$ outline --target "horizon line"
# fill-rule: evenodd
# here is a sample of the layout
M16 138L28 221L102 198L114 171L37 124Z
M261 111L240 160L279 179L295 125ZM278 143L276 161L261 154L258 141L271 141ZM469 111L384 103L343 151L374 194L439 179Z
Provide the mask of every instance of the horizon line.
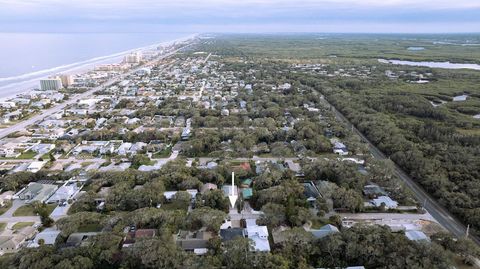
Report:
M410 35L443 35L450 34L454 35L459 34L480 35L480 31L476 32L460 32L462 31L454 32L385 32L381 31L375 32L350 32L346 31L328 32L298 31L270 31L248 32L249 31L241 32L226 32L222 31L214 32L199 32L195 33L184 31L139 31L141 32L133 31L0 31L0 34L13 34L17 33L26 34L158 34L162 33L179 34L195 34L199 35L212 34L323 34L327 35L344 34L359 35L372 34L395 35L403 35L401 34Z

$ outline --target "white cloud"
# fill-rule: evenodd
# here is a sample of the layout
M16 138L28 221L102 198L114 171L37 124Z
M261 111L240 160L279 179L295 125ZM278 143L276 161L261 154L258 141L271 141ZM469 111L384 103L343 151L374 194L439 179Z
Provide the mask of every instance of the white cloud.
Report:
M283 7L295 7L299 8L306 7L327 7L329 6L350 7L420 7L429 9L448 8L454 9L463 8L480 8L480 1L472 0L458 0L454 1L450 0L178 0L174 1L170 0L0 0L0 7L21 8L42 6L47 7L97 8L105 8L116 9L129 7L134 8L159 8L182 7L186 8L209 7L243 7L248 6L252 8L260 6L268 6L272 8Z
M480 24L480 0L0 0L0 30L7 25L24 24L33 29L38 28L41 23L56 25L64 24L79 25L92 23L96 28L100 23L121 26L128 24L162 25L166 24L177 25L200 25L204 24L224 26L232 28L236 25L279 25L279 29L289 29L280 25L290 25L296 30L302 25L336 24L334 25L357 25L363 29L370 29L369 23L375 25L404 24L405 28L415 30L411 25L432 23L440 26L436 29L449 29L444 25L455 24L456 29L464 31L461 24L476 25Z

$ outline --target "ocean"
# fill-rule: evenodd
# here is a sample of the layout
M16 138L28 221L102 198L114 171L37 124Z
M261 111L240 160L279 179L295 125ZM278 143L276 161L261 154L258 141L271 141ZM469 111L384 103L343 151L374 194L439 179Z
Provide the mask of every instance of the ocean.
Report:
M97 64L120 62L124 54L130 50L157 44L191 35L186 33L0 33L0 98L1 98L33 88L40 78L61 73L74 73Z

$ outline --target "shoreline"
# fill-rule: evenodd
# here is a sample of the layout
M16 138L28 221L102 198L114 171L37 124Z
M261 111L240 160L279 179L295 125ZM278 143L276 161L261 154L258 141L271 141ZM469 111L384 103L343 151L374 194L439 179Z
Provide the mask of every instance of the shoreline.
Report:
M34 75L33 73L20 75L16 77L27 77L25 80L11 83L1 86L0 87L0 101L4 101L8 99L13 98L21 94L26 93L39 87L39 80L44 79L56 74L69 74L74 75L88 72L94 69L95 65L106 64L111 64L120 62L124 56L133 52L142 51L153 49L159 46L169 46L175 43L182 42L196 37L200 34L192 34L187 36L167 41L157 43L116 53L109 55L96 57L80 62L68 64L34 72L39 75Z

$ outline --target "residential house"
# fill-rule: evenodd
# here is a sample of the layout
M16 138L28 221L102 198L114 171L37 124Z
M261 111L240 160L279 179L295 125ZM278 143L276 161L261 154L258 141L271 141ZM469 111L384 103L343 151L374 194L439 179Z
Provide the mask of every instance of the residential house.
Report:
M409 230L405 232L406 237L410 240L413 241L421 241L430 242L430 240L428 236L424 233L422 231L414 230Z
M307 202L309 202L311 206L315 206L316 199L320 196L320 192L319 191L313 182L305 182L303 183L304 187L304 195L307 200Z
M198 255L203 255L209 250L207 249L209 240L214 237L213 233L206 231L206 229L202 229L194 232L188 231L179 231L178 234L174 235L174 239L177 245L183 249L189 251L193 252Z
M269 234L267 227L268 226L258 226L256 223L256 219L246 219L246 237L252 240L253 242L253 247L255 251L264 251L269 252L270 250L270 246L268 238Z
M156 233L156 229L137 229L139 230L130 231L127 233L123 240L122 247L129 247L133 245L136 241L137 239L146 238L151 238L155 237Z
M165 191L163 195L167 201L171 201L173 200L175 196L178 191ZM194 189L187 189L186 192L188 192L193 200L194 200L198 192L198 190Z
M123 156L127 155L127 154L132 146L132 143L126 142L127 143L123 143L118 147L117 152L118 155L125 155Z
M66 243L65 243L67 247L72 247L85 246L89 244L88 241L88 239L97 235L98 234L100 233L96 232L86 232L82 233L78 232L79 233L72 233L67 239Z
M332 225L328 224L328 225L323 226L319 229L318 230L314 229L309 230L309 231L315 238L319 239L335 233L337 233L339 232L338 228Z
M8 109L13 108L17 107L16 106L15 102L7 101L3 101L5 102L0 102L0 108Z
M28 184L29 185L18 192L12 197L15 199L26 200L30 201L35 200L40 202L44 202L56 191L58 187L56 185L50 184L42 184L34 182L32 182Z
M333 152L342 156L348 155L348 150L346 146L342 143L337 141L338 142L334 142Z
M201 187L201 191L199 191L203 194L207 192L207 191L214 190L218 188L216 184L210 183L206 183Z
M242 238L246 236L246 232L244 228L229 228L225 229L220 229L220 233L219 233L223 243L234 239L237 237L242 237Z
M55 148L55 145L53 144L35 144L29 149L32 151L42 155L48 153Z
M251 188L243 188L242 191L242 195L243 199L248 200L253 196L253 189Z
M12 191L6 191L1 194L0 195L0 206L3 207L9 202L13 199L14 192Z
M54 245L57 239L61 232L62 231L57 230L53 228L46 228L46 229L42 231L36 235L32 242L29 243L27 247L31 248L35 248L40 246L41 245Z
M285 160L285 164L288 169L295 173L295 176L302 177L300 176L304 176L304 174L302 173L300 164L295 162L291 160L287 160L286 162Z
M233 194L233 195L237 195L238 197L238 188L237 186L233 186L233 192L232 190L232 186L230 185L225 185L222 187L222 191L223 191L225 196L227 197Z
M27 167L26 171L30 172L35 173L39 171L44 167L47 162L45 161L32 161Z
M34 237L37 232L37 229L31 226L28 226L16 231L12 234L8 235L1 235L0 238L0 253L11 253L15 252L21 248L25 243L25 241Z
M376 184L370 183L372 184L365 185L363 189L363 194L368 197L371 198L376 198L380 196L384 196L388 194L380 187Z
M3 118L9 121L10 123L10 121L14 121L19 120L22 116L22 112L20 110L16 110L16 111L11 112L4 115L3 114Z
M390 198L391 197L385 196L378 196L380 197L371 200L370 203L374 206L378 207L383 206L388 209L393 208L397 208L398 206L398 202L395 201Z
M69 180L63 185L55 191L55 192L47 201L47 203L59 203L67 201L72 198L80 191L83 186L79 181L71 181Z

